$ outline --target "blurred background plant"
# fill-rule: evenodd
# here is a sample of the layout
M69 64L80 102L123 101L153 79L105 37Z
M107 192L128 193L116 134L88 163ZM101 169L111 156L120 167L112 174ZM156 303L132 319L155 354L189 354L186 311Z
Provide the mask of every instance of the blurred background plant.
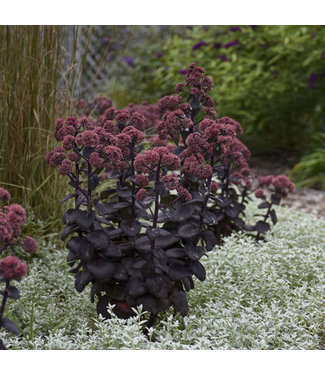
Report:
M52 136L56 117L65 117L74 112L74 101L82 99L90 101L97 95L105 95L112 98L117 109L132 103L140 104L144 101L155 103L161 96L173 93L175 84L183 80L186 66L193 61L204 67L215 83L212 95L217 105L219 117L225 115L235 118L243 124L245 137L244 142L249 145L254 155L264 154L293 155L296 162L303 157L291 173L300 186L312 186L324 189L324 156L325 122L324 109L325 89L325 26L180 26L0 26L0 185L10 189L15 200L25 206L32 218L34 231L38 231L44 235L51 232L51 228L59 227L63 209L58 203L59 197L63 196L66 188L44 161L44 157L53 146Z
M273 154L277 153L290 159L289 166L297 162L302 155L309 154L313 159L315 149L324 146L325 122L324 104L325 94L325 26L227 26L159 26L155 27L143 26L141 30L136 27L132 29L132 36L124 46L123 52L115 48L114 59L110 58L109 65L114 77L114 85L107 83L105 92L111 96L117 105L125 105L132 101L138 104L142 99L153 103L161 97L172 92L176 83L180 82L186 73L185 67L193 61L204 67L215 83L212 96L215 100L220 116L230 116L241 122L244 128L244 142L252 149L253 156ZM307 185L319 187L318 181L324 172L316 162L313 171L308 171L316 178L308 178ZM303 161L296 176L297 182L307 166ZM107 34L109 39L109 28Z
M83 73L88 52L89 41L93 31L90 27L66 26L0 26L0 182L0 186L10 190L15 200L25 206L32 218L32 228L26 226L25 230L29 233L39 231L42 235L61 224L59 219L63 212L62 208L58 203L58 197L65 193L66 187L57 177L45 162L44 157L53 146L52 135L54 130L55 118L70 113L73 103L72 98L76 96L81 92L80 87L85 87L84 80L89 77Z

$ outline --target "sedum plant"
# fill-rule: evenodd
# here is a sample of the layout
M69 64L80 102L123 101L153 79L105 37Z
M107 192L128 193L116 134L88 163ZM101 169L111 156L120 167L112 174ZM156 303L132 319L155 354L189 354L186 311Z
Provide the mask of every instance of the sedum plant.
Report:
M207 275L200 259L233 230L257 231L257 239L271 227L266 222L269 216L273 217L273 210L269 210L263 217L263 224L245 225L244 209L250 195L258 186L253 186L253 177L248 167L249 150L237 137L243 132L239 123L226 117L217 120L213 100L208 94L213 85L203 68L190 64L185 82L176 86L177 96L165 96L158 101L159 120L154 120L155 127L149 126L146 117L132 108L116 110L109 101L105 99L105 109L99 111L97 117L69 117L64 121L60 119L56 122L55 139L63 144L49 153L46 159L50 166L59 168L59 173L68 177L74 191L63 198L63 202L74 198L74 207L67 210L63 218L65 226L61 236L62 240L69 238L67 245L69 252L67 260L75 277L75 288L81 293L87 285L91 284L91 301L97 301L97 312L105 317L110 318L107 308L108 304L115 305L113 312L119 317L128 318L134 315L136 306L142 305L144 310L151 313L147 326L153 325L158 313L173 307L175 312L184 316L188 314L187 292L194 288L194 276L202 282ZM276 184L272 179L274 189L281 189ZM288 179L289 189L294 187ZM263 194L263 204L267 204Z
M35 253L37 246L35 241L32 237L28 236L21 240L21 227L26 219L26 214L24 209L18 204L14 203L9 205L4 205L0 210L0 255L6 252L12 251L11 252L18 255L18 251L17 248L21 247L26 253L33 254ZM2 301L0 307L0 328L3 328L16 335L20 335L20 330L13 321L8 318L4 317L5 308L8 299L18 299L20 295L19 291L16 286L12 285L11 282L15 280L19 282L27 272L27 264L23 262L15 255L8 255L0 260L0 282L6 283L4 289L0 291L0 295L2 295ZM0 190L0 200L5 203L9 203L11 197L9 192L1 187ZM0 338L0 350L7 349Z

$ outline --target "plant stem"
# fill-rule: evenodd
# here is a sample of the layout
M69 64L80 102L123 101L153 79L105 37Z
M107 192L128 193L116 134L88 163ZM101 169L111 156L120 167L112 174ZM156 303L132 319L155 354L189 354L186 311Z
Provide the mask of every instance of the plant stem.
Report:
M155 186L155 206L154 213L153 224L152 228L156 228L157 227L157 223L159 210L159 193L157 187L157 186ZM157 185L160 179L160 178L161 158L162 157L160 157L157 168L156 174L155 185L156 185ZM155 239L151 240L151 250L153 250L155 246Z
M212 174L211 175L207 180L207 183L208 191L206 195L205 196L204 200L200 217L200 221L199 225L200 231L203 223L203 215L206 209L207 203L208 203L208 199L210 195L211 190L211 186ZM214 156L213 154L211 157L210 164L213 169Z
M88 178L87 195L87 209L89 214L92 210L92 193L90 188L89 188L91 181L90 182L91 176L91 166L89 162L87 162L88 166Z
M9 294L7 289L8 289L10 282L11 281L6 281L6 284L5 289L3 293L3 297L2 302L0 309L0 325L1 327L1 322L5 307L8 297L8 293Z
M135 185L134 181L133 182L132 180L132 185L131 190L132 188L132 199L131 212L132 218L135 218ZM131 171L132 179L134 180L135 177L134 166L134 147L133 144L130 151L131 153Z

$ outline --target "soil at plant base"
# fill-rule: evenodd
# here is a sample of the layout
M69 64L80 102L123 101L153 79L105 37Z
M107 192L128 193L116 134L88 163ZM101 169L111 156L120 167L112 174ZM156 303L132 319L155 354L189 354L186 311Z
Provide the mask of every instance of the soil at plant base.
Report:
M279 153L281 154L269 155L260 155L252 157L249 162L251 170L258 176L285 174L288 175L290 171L299 160L299 155L292 153ZM295 188L294 192L292 193L286 198L281 201L281 206L287 206L294 207L304 212L316 214L319 217L325 217L325 191L323 191L311 188Z

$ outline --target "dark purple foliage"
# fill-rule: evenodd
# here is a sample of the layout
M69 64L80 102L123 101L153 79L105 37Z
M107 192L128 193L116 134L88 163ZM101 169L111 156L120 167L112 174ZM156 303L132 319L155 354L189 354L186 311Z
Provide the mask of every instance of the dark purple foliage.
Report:
M128 318L134 314L132 308L142 305L151 315L148 326L153 323L157 314L172 307L183 316L188 312L186 293L194 287L194 279L204 280L206 276L205 268L200 262L201 258L226 236L236 229L257 232L256 238L270 229L269 216L274 224L276 219L272 206L293 189L293 185L285 176L271 177L256 181L248 166L249 150L238 138L242 132L241 124L229 117L217 118L213 100L208 94L214 85L201 67L192 64L184 71L186 82L177 85L178 96L165 96L146 114L142 107L142 114L137 111L137 106L133 105L117 111L108 98L99 98L89 107L87 103L82 103L89 113L97 113L96 118L84 117L56 121L55 137L64 144L50 152L46 159L52 167L68 167L67 159L73 163L73 170L66 171L74 192L64 197L62 201L74 199L74 207L67 210L63 218L65 226L61 236L64 241L67 237L68 261L76 278L75 283L77 291L82 292L88 284L92 284L90 300L97 301L97 312L108 318L107 303L115 304L114 311L120 318ZM263 191L255 194L263 200L261 208L267 208L266 214L253 226L246 225L244 211L251 194L266 187L272 190L271 203L267 202ZM98 188L104 180L110 181L110 187L105 190ZM151 123L146 125L147 116L152 116Z

